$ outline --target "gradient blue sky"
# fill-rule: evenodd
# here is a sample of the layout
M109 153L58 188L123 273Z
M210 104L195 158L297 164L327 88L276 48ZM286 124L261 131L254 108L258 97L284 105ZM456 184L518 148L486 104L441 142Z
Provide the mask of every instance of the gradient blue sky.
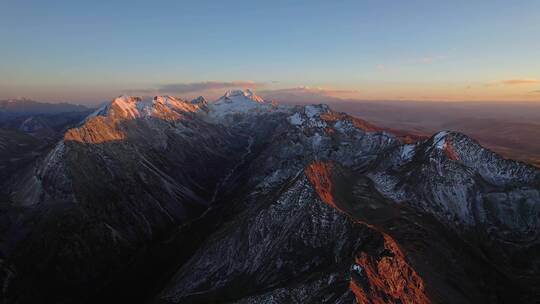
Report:
M540 1L487 1L214 1L45 1L1 0L0 5L0 98L23 96L40 100L97 103L123 93L173 93L178 95L217 94L229 87L250 86L258 90L314 90L319 93L340 97L366 99L469 100L540 100L540 28Z

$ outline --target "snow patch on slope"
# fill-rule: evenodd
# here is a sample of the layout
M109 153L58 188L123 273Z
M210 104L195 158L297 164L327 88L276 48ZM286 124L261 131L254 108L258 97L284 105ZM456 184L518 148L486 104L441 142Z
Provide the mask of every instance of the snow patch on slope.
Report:
M320 104L321 105L307 105L299 109L297 108L296 112L292 115L288 117L288 122L295 126L307 128L325 128L328 126L327 122L322 119L321 115L329 112L328 106Z
M93 112L86 117L86 121L87 120L93 117L99 116L103 116L107 115L107 113L111 105L112 104L108 103L103 105L98 108Z
M304 122L304 120L299 113L294 113L293 115L288 117L288 121L293 125L298 126L302 125Z
M414 144L405 144L407 145L402 145L400 148L400 155L403 160L407 160L411 159L414 154L416 145Z
M433 142L436 148L440 149L444 149L444 147L446 142L445 138L447 134L448 135L449 132L447 131L441 131L434 135L433 140Z
M305 106L305 113L307 116L307 117L311 119L315 117L316 116L320 115L322 110L321 107L313 105L309 105Z

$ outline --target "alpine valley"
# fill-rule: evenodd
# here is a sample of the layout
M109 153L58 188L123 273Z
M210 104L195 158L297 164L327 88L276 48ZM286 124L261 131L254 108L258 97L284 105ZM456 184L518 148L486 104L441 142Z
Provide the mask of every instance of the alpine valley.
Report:
M0 103L0 253L0 303L429 303L537 303L540 299L540 170L524 163L506 159L479 145L476 141L458 132L442 131L429 136L379 127L323 105L287 106L269 102L249 90L233 90L211 103L200 97L190 101L170 96L141 97L119 96L93 112L86 108L57 105L53 113L30 111L23 115L15 111L18 101Z

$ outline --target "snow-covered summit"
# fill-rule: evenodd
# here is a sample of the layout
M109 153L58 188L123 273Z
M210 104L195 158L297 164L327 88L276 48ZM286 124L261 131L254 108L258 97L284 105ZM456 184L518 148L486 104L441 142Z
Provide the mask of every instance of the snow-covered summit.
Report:
M246 101L247 100L256 102L261 103L265 102L263 98L257 95L252 91L249 89L245 89L247 90L228 90L217 102L223 101L224 102Z
M117 118L132 119L144 117L154 117L175 116L179 113L192 112L196 112L203 103L200 99L195 102L186 101L176 97L170 96L156 96L152 97L146 96L142 97L138 97L122 95L113 99L112 102L103 106L98 109L87 118L90 118L96 116L113 116Z
M213 118L221 119L232 115L252 113L256 114L259 113L266 113L278 108L270 102L265 101L262 97L256 95L252 90L247 89L245 90L229 90L220 98L210 105L210 110L209 114Z

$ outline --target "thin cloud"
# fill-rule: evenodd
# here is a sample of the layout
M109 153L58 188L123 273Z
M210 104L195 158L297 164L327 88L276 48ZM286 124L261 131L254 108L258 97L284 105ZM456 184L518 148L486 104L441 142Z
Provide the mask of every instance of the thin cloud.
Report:
M174 83L161 85L154 89L144 89L128 90L131 92L142 94L166 93L171 94L187 94L212 90L235 88L258 88L263 87L266 85L263 83L251 81L232 81L228 82L208 81L205 82L179 83Z
M316 93L324 95L337 95L356 94L360 92L358 90L346 89L338 89L328 88L316 87L303 86L299 87L281 89L271 90L271 92L276 93Z
M536 84L540 83L540 81L539 79L535 79L529 78L531 79L510 79L501 81L500 83L507 85L514 85L531 84Z
M159 92L158 91L157 89L128 89L130 90L126 90L128 94L136 94L151 95Z
M242 87L256 88L265 86L263 83L259 83L252 81L241 81L221 82L209 81L207 82L183 83L171 84L167 84L160 87L159 90L164 92L173 93L189 93L202 91L209 90L220 89L224 89L236 87Z
M288 104L302 104L325 103L340 102L360 92L358 90L346 89L323 88L319 87L313 87L301 86L303 87L298 87L278 89L259 91L260 95L269 100L275 100L281 103Z

